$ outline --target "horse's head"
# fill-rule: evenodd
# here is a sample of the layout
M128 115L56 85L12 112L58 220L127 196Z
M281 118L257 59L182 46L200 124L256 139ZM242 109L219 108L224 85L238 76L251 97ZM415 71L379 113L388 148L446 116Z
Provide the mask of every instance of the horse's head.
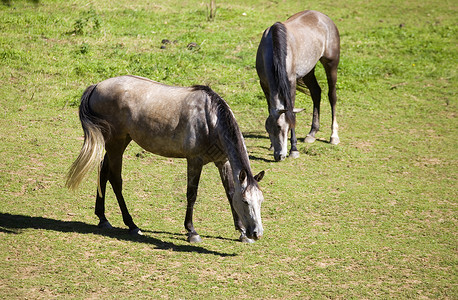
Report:
M272 110L266 120L265 125L266 131L268 132L269 136L274 152L274 158L276 161L280 161L286 158L287 154L287 149L288 133L292 125L287 121L285 114L288 111L284 109L279 110ZM303 111L303 109L298 109L294 108L292 113L297 113Z
M277 162L286 158L287 152L287 136L290 128L290 124L286 121L285 114L286 110L276 110L271 112L266 120L265 125L266 131L268 132L269 136L274 152L274 158Z
M233 199L233 206L239 217L239 220L246 229L246 236L251 239L258 240L263 234L263 228L261 218L261 204L264 198L262 193L257 183L261 180L264 175L264 170L250 180L249 179L245 170L242 170L239 174Z

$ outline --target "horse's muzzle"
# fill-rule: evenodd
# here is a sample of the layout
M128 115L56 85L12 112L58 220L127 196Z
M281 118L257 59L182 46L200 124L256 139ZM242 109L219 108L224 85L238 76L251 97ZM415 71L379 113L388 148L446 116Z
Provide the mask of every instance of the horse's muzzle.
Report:
M281 153L274 153L274 157L275 161L278 161L276 162L284 160L286 157L286 155Z
M262 235L254 234L252 235L254 236L248 237L254 240L258 240L261 239Z
M261 239L261 238L263 234L262 229L261 231L255 230L248 230L246 233L247 237L254 240L258 240Z

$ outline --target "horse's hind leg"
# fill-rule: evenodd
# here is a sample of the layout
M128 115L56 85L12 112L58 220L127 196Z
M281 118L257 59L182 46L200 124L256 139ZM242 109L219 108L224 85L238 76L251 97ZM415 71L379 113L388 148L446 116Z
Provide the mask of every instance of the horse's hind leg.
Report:
M314 73L316 68L313 68L307 75L303 77L303 81L309 90L310 92L313 103L313 113L311 129L309 133L304 140L310 144L316 140L315 134L319 131L320 123L320 111L321 93L321 89L317 81L316 77Z
M187 241L193 243L197 243L203 241L199 235L196 231L193 225L193 210L194 206L197 196L198 186L200 178L203 165L202 161L199 159L188 159L187 164L187 207L185 220L184 225L188 235Z
M337 71L337 67L339 62L338 59L331 60L327 60L323 59L322 62L326 72L329 90L328 94L329 100L331 106L332 120L331 128L332 132L330 140L330 143L335 145L339 144L340 140L338 136L338 125L336 119L336 107L337 97L336 93Z
M121 175L122 165L122 159L123 153L129 143L131 139L127 137L128 138L111 141L106 146L107 153L108 159L108 179L111 184L119 205L122 215L124 224L129 227L129 234L142 234L139 228L135 224L131 216L128 211L124 198L122 194L122 179Z
M108 179L109 170L108 163L108 157L106 153L105 156L101 164L102 164L99 177L100 193L97 191L96 201L95 208L95 215L99 218L99 222L98 227L101 228L112 228L111 224L110 224L105 215L105 202L106 186Z

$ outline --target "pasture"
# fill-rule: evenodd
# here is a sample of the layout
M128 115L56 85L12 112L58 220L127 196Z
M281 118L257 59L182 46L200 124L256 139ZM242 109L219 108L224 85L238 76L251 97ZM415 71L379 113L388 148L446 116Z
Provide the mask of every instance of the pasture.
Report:
M328 1L217 1L216 18L209 20L208 1L169 0L165 1L4 0L0 5L0 297L5 299L70 298L98 299L127 298L170 298L174 299L219 298L262 299L383 298L458 299L458 206L458 144L457 99L458 31L456 2L448 0L402 1ZM115 229L99 230L95 214L96 170L74 194L64 188L66 171L78 154L84 138L77 113L79 100L86 87L106 78L128 74L139 75L172 85L206 84L224 98L231 107L243 133L254 173L267 172L260 184L265 198L262 207L264 237L252 245L240 243L217 169L212 165L204 166L193 221L204 242L188 244L183 224L186 207L186 161L153 156L132 143L124 154L124 195L133 219L146 235L135 238L128 235L111 187L107 189L107 216ZM317 66L317 76L322 88L321 129L314 144L302 143L310 128L312 105L310 97L297 93L296 106L306 110L296 116L299 158L274 162L264 124L268 109L255 70L256 49L265 28L303 9L319 10L332 18L341 32L341 55L337 86L337 116L341 143L336 146L328 144L331 120L323 67Z

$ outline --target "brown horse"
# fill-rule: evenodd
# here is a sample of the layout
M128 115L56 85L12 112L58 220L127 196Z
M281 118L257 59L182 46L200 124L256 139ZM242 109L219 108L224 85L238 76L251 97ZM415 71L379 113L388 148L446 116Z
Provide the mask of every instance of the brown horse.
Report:
M297 141L295 133L295 114L303 109L294 109L296 89L305 93L305 86L309 89L313 102L313 116L311 129L305 140L307 142L314 142L316 133L319 129L319 118L320 112L321 90L314 73L316 64L319 60L325 68L329 90L328 94L332 113L332 132L330 140L331 145L340 143L338 135L338 127L335 109L337 99L336 93L337 70L340 54L340 39L338 29L329 17L317 11L307 10L294 15L284 22L277 22L264 32L258 48L256 60L256 67L262 88L268 103L269 115L266 121L265 126L271 141L271 145L274 149L274 158L278 161L283 160L287 153L287 135L291 129L291 142L290 157L298 157L299 153L296 147Z
M184 224L189 242L200 242L201 240L193 225L193 207L196 200L199 181L203 165L213 161L217 167L230 204L236 229L241 233L240 240L244 242L252 242L262 237L261 206L263 196L258 184L264 175L264 171L253 177L244 140L233 114L226 102L207 86L179 87L168 86L145 78L132 76L123 76L109 79L87 88L81 99L79 114L84 132L84 141L80 154L69 170L66 185L72 189L76 188L90 169L99 165L98 192L96 198L95 213L100 220L99 227L111 228L110 224L105 216L105 195L107 180L111 183L122 213L124 223L129 227L129 233L141 234L128 211L122 192L122 156L128 144L133 140L147 151L163 156L187 159L187 210Z

